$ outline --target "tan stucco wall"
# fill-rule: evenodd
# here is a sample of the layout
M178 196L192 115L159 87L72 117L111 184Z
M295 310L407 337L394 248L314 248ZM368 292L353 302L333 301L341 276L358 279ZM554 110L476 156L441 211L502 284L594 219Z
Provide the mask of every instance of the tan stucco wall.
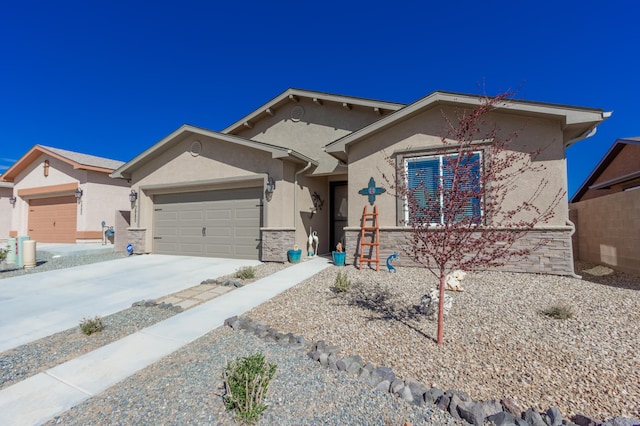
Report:
M83 195L77 207L77 231L101 231L101 223L104 219L107 223L115 219L115 211L128 209L128 199L129 187L127 182L122 180L113 180L105 173L76 169L69 164L47 154L43 154L16 177L14 185L14 190L16 194L21 190L35 188L48 187L65 184L77 184L83 191ZM28 235L28 221L29 199L34 198L52 196L45 194L28 197L17 197L17 201L12 213L12 229L18 230L18 235ZM44 176L43 165L45 160L49 160L49 171L48 176Z
M394 176L394 169L386 159L394 154L421 148L428 150L442 147L441 136L445 131L445 126L442 116L443 112L452 118L454 111L450 109L434 108L363 140L349 147L349 226L359 226L363 208L367 201L367 197L358 194L358 190L367 186L370 177L374 177L377 186L389 188L382 175L390 177ZM504 135L518 130L519 135L510 146L516 152L521 152L523 159L529 158L525 153L538 149L544 149L534 165L546 167L544 171L517 176L514 182L518 189L510 196L511 204L505 204L505 209L524 202L539 186L542 179L548 179L548 186L537 201L540 206L549 205L558 191L563 191L562 201L556 205L554 219L545 225L552 226L565 226L568 215L566 199L566 165L562 140L562 134L559 123L553 121L502 114L493 114L487 119L488 123L497 122ZM395 197L388 191L376 199L379 210L381 226L396 226L399 222Z
M370 108L354 106L349 110L336 103L325 102L321 105L314 103L311 99L301 98L299 102L290 102L276 111L273 117L267 117L257 122L252 129L246 128L236 134L241 137L272 144L293 149L321 163L320 167L313 170L313 174L318 175L340 171L337 160L323 151L323 147L333 141L382 118ZM304 114L298 122L291 119L292 109L303 107Z
M11 227L12 212L13 208L9 201L9 197L11 197L14 189L0 186L0 241L5 241L9 236L9 232L12 228Z
M132 225L147 229L146 238L146 248L151 249L153 240L153 195L161 193L174 193L194 191L203 191L236 187L264 187L267 175L273 177L277 186L270 201L264 200L263 227L292 227L294 222L291 204L293 197L293 175L296 169L293 165L271 157L270 153L200 135L191 135L172 144L167 150L152 158L132 173L132 186L139 194L138 203L131 217ZM199 141L203 146L199 155L195 156L191 154L191 146L194 141ZM297 165L298 169L303 166Z
M640 275L640 189L625 192L621 192L576 203L570 205L572 216L576 222L576 233L575 238L577 250L575 256L580 260L608 265L621 271Z

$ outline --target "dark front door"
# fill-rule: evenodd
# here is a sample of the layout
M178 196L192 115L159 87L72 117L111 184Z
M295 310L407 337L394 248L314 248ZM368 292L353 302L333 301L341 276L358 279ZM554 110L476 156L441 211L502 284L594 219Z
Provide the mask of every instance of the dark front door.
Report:
M343 229L348 223L348 187L347 182L330 182L330 200L331 204L330 217L330 233L331 237L330 242L330 250L334 251L337 243L340 242L345 246L345 233Z

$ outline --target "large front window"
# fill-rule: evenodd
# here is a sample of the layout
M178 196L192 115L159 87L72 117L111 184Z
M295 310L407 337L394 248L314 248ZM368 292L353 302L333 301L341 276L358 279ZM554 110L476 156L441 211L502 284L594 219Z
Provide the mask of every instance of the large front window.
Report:
M476 151L456 154L448 154L405 158L404 163L407 193L405 201L405 223L412 225L442 225L448 223L465 221L470 224L480 224L482 220L481 153Z

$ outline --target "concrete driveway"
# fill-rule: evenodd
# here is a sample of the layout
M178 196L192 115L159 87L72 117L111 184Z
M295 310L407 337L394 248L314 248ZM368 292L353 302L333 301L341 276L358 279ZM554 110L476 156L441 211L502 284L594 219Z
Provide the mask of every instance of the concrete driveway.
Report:
M4 279L0 280L0 352L4 351L55 333L77 326L83 318L108 315L130 307L133 302L145 299L153 299L197 285L203 280L233 273L240 267L258 265L260 261L159 255L140 255L104 262Z

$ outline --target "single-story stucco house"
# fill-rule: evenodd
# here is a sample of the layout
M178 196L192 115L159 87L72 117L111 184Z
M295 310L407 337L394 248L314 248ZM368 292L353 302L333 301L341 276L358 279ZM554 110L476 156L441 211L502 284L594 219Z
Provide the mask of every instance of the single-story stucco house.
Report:
M0 176L1 181L12 185L12 204L9 212L10 222L9 236L25 235L38 242L71 243L103 240L103 221L107 227L114 226L117 210L128 211L132 208L129 199L130 185L124 180L114 180L108 176L124 162L36 144L24 155Z
M572 197L570 207L570 216L576 227L574 242L575 257L580 260L606 264L624 272L640 275L640 137L617 139L592 172Z
M445 124L443 116L461 108L473 108L481 102L480 96L435 92L409 105L295 89L291 88L219 132L184 125L116 170L111 177L128 179L138 195L129 236L138 252L248 258L269 261L286 261L286 250L298 246L306 256L309 236L315 231L319 237L319 253L329 253L339 241L345 246L349 262L356 261L363 208L369 200L359 193L373 177L379 186L382 182L382 174L391 172L387 154L400 159L434 155L441 146ZM551 190L567 188L565 150L567 146L588 136L608 115L603 110L524 101L513 101L493 111L490 118L507 131L520 129L518 143L531 149L546 147L544 154L539 160L547 167ZM573 273L570 238L574 227L569 223L566 196L563 204L558 206L554 221L539 227L527 241L543 238L551 241L548 252L529 261L514 263L506 268L534 272ZM387 192L378 197L381 258L397 250L405 232L403 212L394 196ZM522 191L512 195L514 200L522 199L529 188L524 176Z

